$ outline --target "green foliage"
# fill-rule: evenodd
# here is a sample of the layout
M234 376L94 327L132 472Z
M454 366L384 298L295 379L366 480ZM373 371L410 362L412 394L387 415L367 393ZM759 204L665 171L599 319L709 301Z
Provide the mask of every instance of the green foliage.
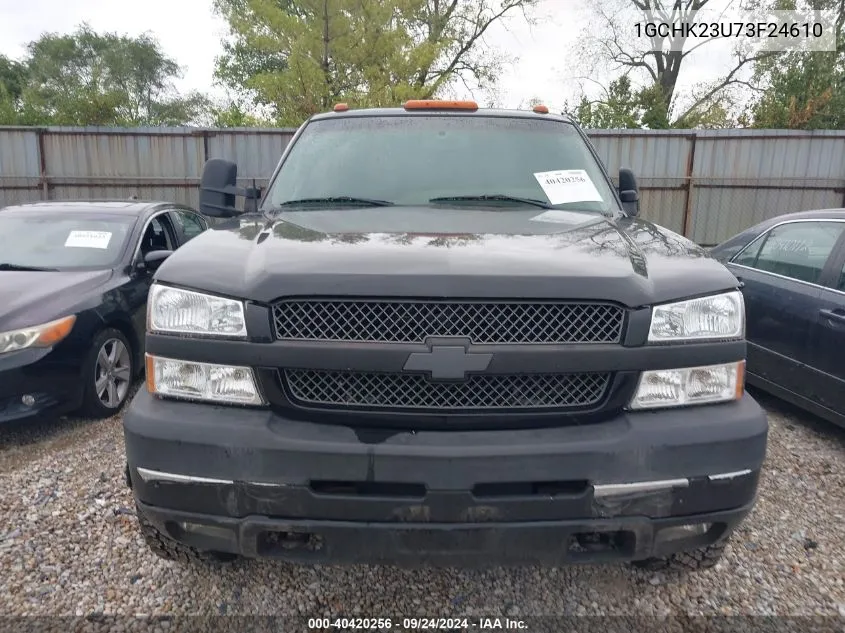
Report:
M312 114L328 109L341 100L357 107L396 105L410 98L432 98L459 80L472 80L482 87L494 84L502 60L481 47L481 38L490 26L510 14L533 5L535 0L328 0L215 0L215 11L229 23L230 38L217 62L216 76L221 83L234 91L245 92L253 98L253 105L270 107L280 125L297 125Z
M835 10L836 22L837 51L823 52L786 52L760 62L755 67L755 79L765 90L753 101L742 119L743 124L759 128L816 129L845 129L845 38L842 33L845 20L845 7L840 0L816 0L814 8ZM796 9L796 0L775 0L774 7L786 9Z
M222 84L242 91L247 88L251 79L259 75L278 73L287 70L287 57L282 53L270 50L266 46L258 47L249 45L250 39L245 37L240 39L227 39L222 42L223 54L217 57L215 75ZM230 11L234 15L241 15L248 10L247 0L228 0L225 4L226 11ZM287 11L293 11L293 2L279 2L280 7ZM215 5L217 11L223 10Z
M0 54L0 88L7 97L16 102L20 99L26 80L26 76L27 72L25 66L21 63Z
M755 63L754 81L763 90L752 101L740 120L740 125L759 128L788 129L845 129L845 38L842 33L845 20L845 5L839 0L756 0L772 9L805 11L809 9L833 10L836 22L837 51L823 52L785 52Z
M18 113L15 101L9 93L6 87L0 84L0 125L15 125L20 124Z
M208 106L207 98L197 93L179 96L172 84L181 72L179 66L162 52L157 42L149 35L132 38L111 33L99 34L84 25L71 34L46 33L28 45L26 58L21 62L11 62L0 57L0 116L2 120L31 125L91 125L116 126L185 125L200 116Z
M637 94L632 91L630 80L628 76L624 75L610 83L604 99L600 101L590 101L583 95L575 110L569 113L585 128L602 129L626 129L642 127L642 105Z
M724 101L716 99L693 109L681 117L670 121L664 90L657 84L634 90L629 75L623 75L610 82L603 99L592 101L583 96L575 108L570 108L568 114L574 118L585 128L600 129L655 129L722 128L731 126L733 122L728 108Z
M0 125L14 125L22 123L19 112L21 95L25 84L26 76L26 70L23 64L0 54Z
M634 129L638 128L663 129L670 127L663 94L660 86L651 86L635 90L628 75L623 75L610 83L602 100L590 101L584 96L572 114L584 127L600 129Z
M264 120L259 117L249 113L243 106L237 103L230 103L224 106L212 106L210 110L211 119L209 124L211 127L226 128L255 127L274 127L273 122Z
M785 53L770 64L761 67L757 70L767 85L765 92L752 104L744 120L753 127L763 128L814 129L845 129L845 59L842 52Z

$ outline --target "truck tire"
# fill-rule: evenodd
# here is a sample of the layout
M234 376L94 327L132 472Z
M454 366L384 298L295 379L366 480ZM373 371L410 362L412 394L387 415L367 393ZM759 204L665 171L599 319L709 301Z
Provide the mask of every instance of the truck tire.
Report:
M727 540L701 548L683 552L678 552L665 557L657 557L631 562L634 567L648 571L675 571L682 572L697 571L712 568L719 562L727 545Z
M140 509L136 506L136 513L141 533L149 549L160 558L185 564L216 564L230 562L238 557L233 554L218 552L205 552L178 542L164 534L145 518Z

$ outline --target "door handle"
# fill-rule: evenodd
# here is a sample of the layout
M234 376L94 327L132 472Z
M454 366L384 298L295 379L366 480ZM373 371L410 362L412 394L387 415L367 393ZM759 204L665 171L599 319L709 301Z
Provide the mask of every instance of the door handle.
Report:
M839 323L845 323L845 311L839 310L821 309L819 312L822 316L832 321Z

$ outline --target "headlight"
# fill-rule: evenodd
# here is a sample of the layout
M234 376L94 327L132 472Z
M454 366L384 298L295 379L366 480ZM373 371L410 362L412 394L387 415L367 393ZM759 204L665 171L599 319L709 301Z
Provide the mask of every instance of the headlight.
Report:
M745 331L745 321L744 300L740 291L731 292L674 303L654 306L648 338L649 342L669 342L673 341L742 338Z
M147 323L149 331L159 333L191 334L232 338L245 338L247 334L243 303L239 301L161 285L154 283L149 294Z
M248 405L260 405L264 404L257 387L251 368L184 361L157 357L146 354L146 382L148 391L152 394L171 397L222 403Z
M630 409L642 409L702 404L708 404L738 400L744 392L744 375L745 361L724 364L692 368L646 371L642 373L636 393L630 405Z
M48 323L21 329L0 333L0 354L19 350L30 347L43 348L52 346L64 339L71 331L76 320L76 316L69 316Z

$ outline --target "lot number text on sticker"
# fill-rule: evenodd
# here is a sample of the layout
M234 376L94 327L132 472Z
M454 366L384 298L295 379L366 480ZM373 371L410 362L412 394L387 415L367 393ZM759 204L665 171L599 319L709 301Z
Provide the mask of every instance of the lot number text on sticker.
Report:
M585 170L559 170L555 171L533 173L535 177L548 198L551 204L560 204L578 202L603 202L602 198L589 176Z
M65 247L72 248L84 248L107 249L112 236L112 232L98 231L71 231L65 243Z

